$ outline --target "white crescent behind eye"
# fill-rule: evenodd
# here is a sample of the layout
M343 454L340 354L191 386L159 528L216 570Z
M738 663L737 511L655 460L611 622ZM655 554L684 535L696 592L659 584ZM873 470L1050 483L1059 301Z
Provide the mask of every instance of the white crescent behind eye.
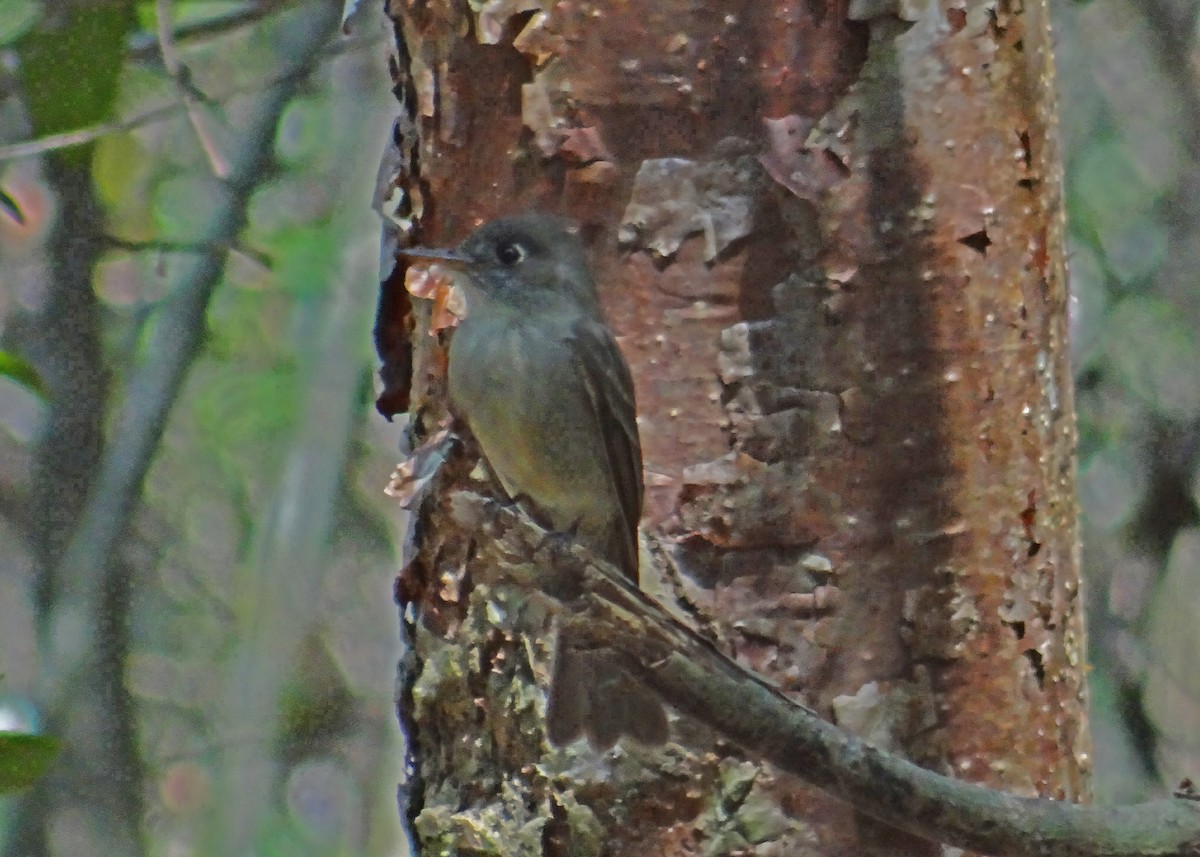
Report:
M515 265L525 260L528 255L526 248L518 242L505 242L497 248L497 257L502 264L509 265Z

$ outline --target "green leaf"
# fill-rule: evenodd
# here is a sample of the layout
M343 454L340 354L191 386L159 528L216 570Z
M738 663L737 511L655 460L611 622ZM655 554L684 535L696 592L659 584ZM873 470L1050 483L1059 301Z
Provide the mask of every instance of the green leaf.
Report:
M45 389L40 377L32 365L19 356L11 352L0 350L0 377L8 377L41 397L45 397Z
M11 195L2 189L0 189L0 209L2 209L14 220L19 224L24 224L25 220L24 216L20 209L19 205Z
M51 736L0 732L0 793L16 791L28 788L43 774L60 750L60 742Z
M36 137L68 131L108 119L117 94L117 85L126 50L126 38L133 25L132 7L123 3L73 5L62 26L53 30L35 30L24 35L18 43L24 96L32 119ZM86 163L91 146L63 150L60 154L71 163Z

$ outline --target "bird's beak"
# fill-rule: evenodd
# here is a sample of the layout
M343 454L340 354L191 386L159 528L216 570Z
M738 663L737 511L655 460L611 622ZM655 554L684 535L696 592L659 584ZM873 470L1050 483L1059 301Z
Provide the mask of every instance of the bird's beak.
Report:
M472 259L468 256L455 250L440 249L434 248L416 247L412 248L403 248L398 251L400 255L413 258L433 260L448 263L461 265L470 263Z

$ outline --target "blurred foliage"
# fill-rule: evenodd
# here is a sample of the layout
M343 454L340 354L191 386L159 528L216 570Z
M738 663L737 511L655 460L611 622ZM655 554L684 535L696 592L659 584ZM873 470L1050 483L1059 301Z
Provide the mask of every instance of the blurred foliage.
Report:
M42 391L42 384L36 369L27 361L18 355L7 351L0 351L0 376L6 377L40 395Z
M1200 767L1200 675L1195 668L1200 642L1195 634L1199 553L1195 548L1200 517L1200 291L1195 280L1200 256L1200 50L1196 0L1112 0L1083 4L1060 2L1054 7L1066 169L1073 300L1072 326L1080 424L1080 495L1084 513L1083 541L1093 670L1091 677L1098 799L1126 802L1164 794Z
M0 46L8 45L27 33L36 25L42 14L42 4L36 0L0 0Z
M118 94L118 81L125 64L126 38L133 25L132 7L129 3L107 2L88 9L86 14L72 14L61 6L50 6L40 21L47 26L25 32L20 41L23 100L35 133L40 136L58 133L95 123L109 116ZM70 149L61 154L67 158L86 158L86 149Z
M8 216L12 218L17 224L24 224L24 217L16 200L8 193L0 189L0 206Z
M280 120L236 245L216 248L199 243L230 191L213 166L251 144L242 131L289 61L314 7L308 0L170 3L171 21L186 80L172 80L159 56L155 2L46 3L0 0L0 47L12 44L18 70L0 114L0 144L109 123L128 127L53 156L87 163L105 216L94 237L106 245L94 276L106 364L116 382L108 410L121 408L134 366L162 359L151 331L207 253L221 256L223 269L203 319L204 347L191 365L157 449L120 556L133 580L125 686L131 691L146 778L146 830L149 853L403 854L394 796L401 756L392 703L397 633L391 591L395 510L380 490L397 457L395 432L370 407L371 319L377 289L378 221L370 206L379 147L395 110L382 58L386 29L371 16L327 45ZM0 217L0 584L9 595L0 600L0 716L8 705L39 708L34 600L37 561L18 513L38 459L38 430L48 406L9 390L38 390L37 363L21 351L20 325L43 293L56 203L45 180L54 160L23 159L0 165L6 208L26 214L26 224ZM22 803L0 804L0 853ZM257 627L274 649L262 659L245 650ZM123 437L110 423L105 452L120 452ZM262 788L249 766L262 759Z
M0 732L0 794L28 788L42 775L59 750L60 742L53 737L9 732Z

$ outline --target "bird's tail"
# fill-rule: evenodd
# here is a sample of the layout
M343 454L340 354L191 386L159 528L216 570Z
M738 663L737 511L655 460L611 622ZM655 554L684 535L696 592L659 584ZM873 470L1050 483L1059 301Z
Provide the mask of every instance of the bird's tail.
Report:
M668 725L663 705L655 694L626 675L610 653L571 648L568 632L562 631L558 637L547 711L547 728L549 740L556 746L564 746L584 734L594 749L605 750L613 746L621 736L628 736L645 745L652 746L664 743L668 736Z

